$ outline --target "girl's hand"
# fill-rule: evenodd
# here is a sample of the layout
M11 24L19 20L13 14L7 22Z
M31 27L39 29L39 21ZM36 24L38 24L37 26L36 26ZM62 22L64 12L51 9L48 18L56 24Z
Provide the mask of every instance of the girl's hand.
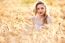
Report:
M48 24L44 24L46 25L42 26L43 29L48 29Z

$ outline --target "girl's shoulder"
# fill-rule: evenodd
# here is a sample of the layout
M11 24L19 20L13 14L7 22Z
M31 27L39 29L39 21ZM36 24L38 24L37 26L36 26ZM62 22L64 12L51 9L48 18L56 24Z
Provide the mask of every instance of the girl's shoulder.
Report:
M51 16L47 16L47 19L48 23L52 23L52 17Z
M31 20L34 20L38 17L35 16L30 17L33 19Z

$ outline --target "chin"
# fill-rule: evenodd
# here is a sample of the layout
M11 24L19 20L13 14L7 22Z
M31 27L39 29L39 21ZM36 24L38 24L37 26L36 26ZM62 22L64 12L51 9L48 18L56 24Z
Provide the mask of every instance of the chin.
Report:
M42 16L43 16L43 14L39 14Z
M44 13L39 14L42 15L44 15Z

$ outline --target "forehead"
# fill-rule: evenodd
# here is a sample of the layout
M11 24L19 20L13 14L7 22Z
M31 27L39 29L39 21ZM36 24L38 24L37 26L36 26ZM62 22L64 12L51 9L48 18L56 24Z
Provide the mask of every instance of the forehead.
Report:
M44 4L40 4L36 7L38 8L41 7L45 7L45 5Z

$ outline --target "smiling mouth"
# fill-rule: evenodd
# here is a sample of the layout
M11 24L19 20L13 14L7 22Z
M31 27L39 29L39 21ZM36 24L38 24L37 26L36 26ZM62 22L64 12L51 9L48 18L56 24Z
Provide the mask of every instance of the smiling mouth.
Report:
M39 13L42 14L42 12Z

